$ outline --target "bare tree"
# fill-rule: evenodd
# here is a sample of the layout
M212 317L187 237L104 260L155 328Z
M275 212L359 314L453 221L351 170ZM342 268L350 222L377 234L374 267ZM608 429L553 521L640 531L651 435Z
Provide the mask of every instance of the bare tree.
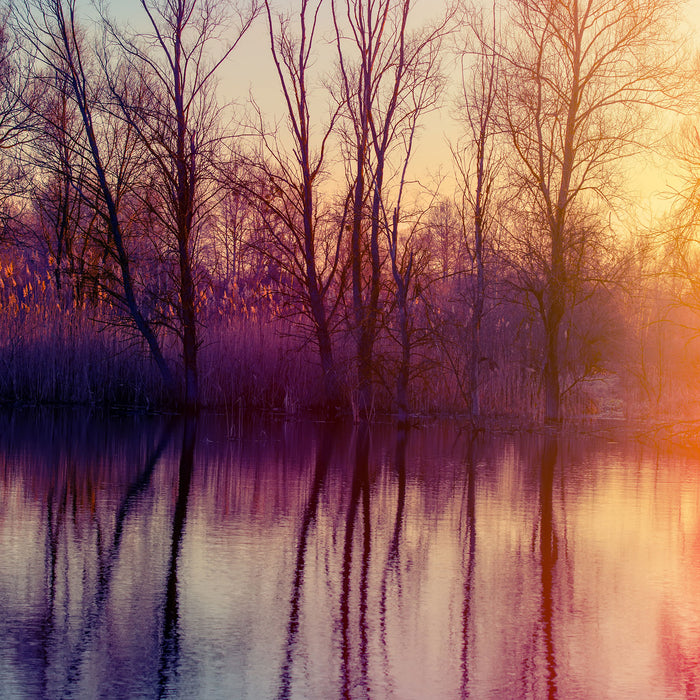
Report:
M227 284L234 284L238 282L241 275L247 229L247 223L250 213L246 199L239 191L227 191L219 209L218 225L215 232L213 241L214 253L213 268L225 279Z
M374 347L381 319L380 292L383 261L381 234L386 230L387 212L392 211L387 195L392 177L392 166L397 169L400 182L404 183L417 117L435 104L441 88L441 80L437 58L441 39L448 30L450 12L436 27L411 34L408 27L412 6L411 0L347 0L343 3L333 2L332 8L338 54L340 94L338 99L346 108L345 128L348 178L351 186L347 219L350 236L350 253L353 323L355 336L358 390L357 401L359 415L366 418L371 412L373 403L372 380Z
M83 127L79 112L71 96L71 89L61 72L54 71L52 79L50 74L41 76L42 96L37 100L35 132L31 147L25 154L25 160L33 172L32 201L36 217L35 232L40 250L47 255L49 265L52 269L56 288L61 297L66 281L72 294L65 298L68 303L82 301L87 277L95 272L89 272L88 258L95 252L91 234L96 224L96 202L90 205L85 200L91 188L89 180L90 173L83 155L86 146Z
M33 133L34 107L38 94L32 81L28 63L23 60L26 55L20 43L21 36L12 31L9 9L2 8L0 12L0 241L6 236L8 224L18 212L18 198L25 193L27 178L22 167L21 151L31 140Z
M700 167L700 132L698 128L698 116L696 107L681 122L669 146L677 184L669 213L658 227L652 249L658 256L647 256L647 265L640 276L647 285L646 306L639 334L647 341L640 344L641 353L638 363L638 376L649 397L653 396L657 405L674 393L672 375L680 368L681 384L688 385L696 384L694 374L688 371L691 362L684 361L668 362L666 357L695 351L699 336L700 314L700 231L697 215L700 211L700 183L697 178ZM692 70L689 94L695 95L697 87L697 73L700 57L696 57ZM676 395L682 395L683 391L675 391Z
M189 410L196 406L198 398L198 372L197 287L195 264L197 257L199 228L212 206L212 184L216 179L213 167L221 140L214 91L214 80L218 70L233 51L258 13L257 5L253 4L238 11L238 25L231 40L224 35L229 23L224 10L213 0L141 0L140 4L146 16L148 28L144 33L130 36L105 19L113 40L120 51L121 66L115 78L110 78L110 86L124 117L138 134L158 177L151 182L151 192L146 203L162 227L170 233L179 305L178 314L184 369L184 404ZM147 93L133 95L133 75L140 76L139 88ZM210 52L221 42L224 47L216 57ZM110 64L105 59L106 76L111 77Z
M253 156L248 168L249 180L241 179L239 184L259 209L266 228L269 247L267 253L275 257L285 274L287 292L292 302L299 302L312 327L323 375L324 404L331 410L339 399L339 383L331 336L331 320L336 303L330 297L339 267L342 235L331 235L330 209L322 204L319 192L324 178L328 145L336 120L337 108L333 108L325 121L311 116L318 105L311 102L313 89L311 67L315 54L319 18L324 0L301 0L295 27L290 16L273 12L269 2L265 0L270 48L283 99L286 130L269 134L267 120L258 108L255 129L259 134L261 151Z
M76 0L26 0L14 8L13 25L23 41L24 49L33 57L38 75L47 75L52 82L58 77L67 85L72 100L78 109L83 128L86 147L84 155L91 163L101 203L99 214L108 233L105 249L117 265L121 290L108 290L126 308L135 327L147 344L166 385L171 391L174 387L174 377L164 355L157 335L151 322L144 313L138 298L132 269L133 261L128 251L123 222L119 212L120 198L124 193L126 160L110 164L108 156L110 137L114 135L104 117L100 107L104 104L104 83L97 70L92 52L85 48L86 40L77 18ZM120 138L120 145L129 151L133 145L128 139Z
M537 302L544 331L544 367L545 421L560 421L560 365L562 320L572 300L567 296L568 283L575 270L568 264L581 254L596 255L592 246L581 247L581 235L592 228L579 225L592 211L607 212L615 192L614 165L637 146L644 109L662 98L661 84L672 72L675 53L668 24L678 3L673 0L548 0L543 3L532 0L514 0L503 9L503 25L510 28L499 49L503 73L499 89L499 117L513 149L511 176L517 189L518 218L512 229L522 244L529 239L522 251L538 255L540 265L534 287L539 287Z
M413 222L405 222L402 207L407 181L408 168L420 119L425 112L435 107L442 85L440 78L438 58L444 24L439 33L429 33L430 41L424 46L427 50L422 69L415 72L416 81L407 99L408 110L406 115L402 138L405 150L397 188L393 201L389 204L387 195L383 196L380 204L387 241L391 271L394 284L394 299L396 311L396 322L400 353L396 384L396 400L399 425L407 423L409 412L408 392L411 373L411 355L413 347L414 326L411 310L418 295L417 284L426 266L427 257L417 241L424 214L430 211L430 205L416 215ZM386 132L391 126L385 123L385 132L381 141L388 141ZM400 229L405 229L402 242L400 238ZM391 215L386 209L391 205ZM377 136L373 133L373 144Z
M470 399L469 409L472 420L477 421L480 415L479 392L480 387L481 343L481 328L484 315L486 294L485 261L490 240L495 228L495 181L502 159L496 151L496 104L499 76L499 63L496 44L496 6L494 2L490 21L486 21L482 12L467 23L470 33L460 54L462 64L461 98L458 108L458 115L465 124L466 137L452 148L458 183L458 208L461 214L461 225L468 261L470 283L470 327L468 355L468 383Z

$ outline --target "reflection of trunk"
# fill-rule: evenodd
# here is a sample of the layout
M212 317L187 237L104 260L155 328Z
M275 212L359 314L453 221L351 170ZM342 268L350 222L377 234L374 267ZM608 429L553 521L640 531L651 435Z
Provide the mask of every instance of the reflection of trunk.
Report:
M553 522L553 491L554 473L557 457L557 437L547 435L543 451L540 480L540 541L542 598L540 611L542 631L544 637L547 697L553 699L557 697L557 677L556 658L553 631L553 592L555 569L557 558L557 540Z
M56 619L58 556L61 520L65 517L66 503L66 492L64 488L60 498L54 498L54 486L49 489L47 500L47 519L45 565L47 570L46 582L47 594L45 617L42 623L42 660L44 667L44 672L42 676L43 686L43 696L47 697L50 695L48 685L48 672L51 661L49 654L50 642L54 632Z
M170 440L172 429L172 423L168 423L156 447L148 457L143 471L129 487L116 514L114 532L111 544L103 556L101 549L101 541L98 534L98 563L97 584L93 601L83 615L86 625L81 635L76 649L72 650L66 682L66 688L78 687L81 669L81 661L85 656L91 640L102 618L102 614L108 599L115 564L118 560L126 520L138 503L141 496L150 485L153 474L162 454Z
M309 533L316 519L319 500L328 470L333 444L333 434L331 430L324 430L320 447L316 459L316 466L311 491L303 517L299 537L288 626L284 665L280 674L280 686L278 694L278 698L286 700L291 697L293 655L299 628L300 602L304 576L306 551Z
M369 452L369 426L364 422L359 425L356 441L355 466L345 532L340 609L341 637L341 697L346 698L354 697L358 688L362 689L361 696L366 696L368 689L367 677L368 667L367 628L367 580L370 556L370 507L368 466ZM361 495L363 503L363 555L360 575L359 606L359 617L360 645L359 654L361 678L354 682L351 676L350 602L353 546L355 522Z
M361 687L368 689L369 662L368 643L368 629L369 623L367 618L368 604L368 586L371 545L371 524L368 458L369 435L366 439L367 448L363 452L363 458L361 462L361 469L364 476L364 483L362 503L363 507L363 539L362 562L360 576L360 598L359 607L360 649Z
M172 691L170 684L178 676L179 654L179 608L177 571L186 519L193 466L196 431L196 419L186 415L183 431L183 438L178 477L178 494L173 519L169 565L166 585L163 630L159 676L160 696L170 695Z
M396 439L395 460L398 482L397 508L396 512L394 529L388 557L387 566L396 564L398 559L399 549L399 542L405 506L406 488L406 455L408 431L405 427L399 426Z
M407 430L400 423L396 438L395 461L398 483L397 503L393 534L390 544L381 584L380 601L381 642L385 660L388 669L388 648L386 640L387 584L389 576L393 571L398 578L399 548L401 532L405 507L406 491L406 462ZM396 589L400 592L401 587L399 582Z
M545 321L545 354L544 377L545 403L545 423L558 423L560 418L560 395L559 372L559 329L561 314L557 308L553 308Z
M470 689L469 664L474 655L469 653L473 642L473 636L470 632L472 613L473 584L475 563L476 532L475 527L476 481L474 459L474 453L476 434L472 433L469 438L467 458L466 528L467 540L467 557L464 586L464 600L462 616L462 656L461 661L462 677L461 698L470 698Z

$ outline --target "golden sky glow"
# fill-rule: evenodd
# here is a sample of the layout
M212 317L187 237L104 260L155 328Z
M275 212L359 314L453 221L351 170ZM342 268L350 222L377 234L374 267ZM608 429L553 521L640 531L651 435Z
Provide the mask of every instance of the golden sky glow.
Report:
M234 103L239 116L247 107L252 96L272 122L284 116L279 85L270 56L266 20L261 16L244 38L220 73L219 90L222 101ZM663 215L672 204L671 194L678 184L671 164L659 155L644 154L626 169L625 181L631 201L639 204L633 218L636 224L632 224L626 215L619 217L624 226L649 225L653 219ZM459 88L455 83L445 95L441 114L427 116L423 121L420 138L414 151L412 175L426 185L431 185L440 175L450 177L452 170L449 142L458 138L459 126L449 115ZM316 50L320 58L315 62L321 73L331 67L335 49L329 41L330 26L326 26L319 34ZM679 16L687 23L690 34L695 36L695 44L700 48L700 0L688 0ZM112 11L119 19L126 19L136 27L142 12L139 0L126 0L114 5ZM427 19L438 14L438 5L428 0L417 0L414 11ZM293 14L296 0L283 0L273 3L273 7L290 9ZM317 116L321 120L328 110L321 104Z

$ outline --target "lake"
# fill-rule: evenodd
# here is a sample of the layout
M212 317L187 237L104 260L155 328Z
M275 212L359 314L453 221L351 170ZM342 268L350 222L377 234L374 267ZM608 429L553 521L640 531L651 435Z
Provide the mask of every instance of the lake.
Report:
M388 424L367 428L311 422L231 421L206 414L196 424L168 416L94 415L65 410L0 412L0 697L5 698L170 698L301 699L364 698L410 700L469 698L694 698L700 696L700 458L617 437L483 433L477 439L454 423L439 423L403 432Z

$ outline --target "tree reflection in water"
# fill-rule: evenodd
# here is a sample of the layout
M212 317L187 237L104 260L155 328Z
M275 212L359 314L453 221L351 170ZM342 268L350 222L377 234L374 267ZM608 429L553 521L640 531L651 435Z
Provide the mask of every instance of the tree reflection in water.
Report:
M381 582L380 599L380 625L381 645L383 656L384 679L388 687L391 687L391 674L389 658L389 644L387 640L387 602L389 585L393 582L396 592L396 597L399 602L402 596L400 561L400 543L406 500L407 473L406 468L406 454L408 434L408 428L404 423L397 427L394 455L394 465L397 482L397 499L393 531L387 554Z
M464 575L464 598L462 614L461 695L462 699L471 698L469 668L473 660L471 652L475 636L472 630L472 605L476 556L476 472L475 457L476 443L480 434L476 431L470 431L467 441L466 476L466 511L464 520L461 524L460 530L466 557L466 564L463 563Z
M355 697L355 691L362 697L369 695L368 670L368 624L367 615L368 593L368 575L370 562L371 544L369 463L370 429L363 421L357 428L355 439L354 470L352 480L350 501L346 520L341 580L340 617L341 641L341 697L346 698ZM353 678L352 647L351 610L351 596L352 566L356 520L361 498L362 502L362 543L359 582L358 619L356 632L359 638L358 658L359 662L359 678Z
M73 695L73 689L81 686L81 674L94 637L105 622L105 609L108 603L115 568L120 556L125 524L149 486L154 472L171 438L174 423L170 421L164 427L160 438L147 455L143 468L128 486L115 515L112 538L105 549L97 508L92 511L92 521L96 535L95 541L97 569L96 581L91 601L83 602L82 623L74 643L67 641L70 648L61 650L67 660L67 673L60 696L69 697ZM49 646L57 646L53 635L57 630L54 622L59 614L58 606L57 573L59 566L59 538L70 529L80 531L84 526L79 520L79 514L75 497L78 491L76 484L60 483L58 502L53 501L56 485L52 482L48 490L47 503L47 560L46 564L48 584L46 636L42 640L45 648L43 656L48 664L43 674L45 683L44 695L48 697L56 693L54 688L49 693L48 678ZM72 602L68 570L71 565L66 551L65 569L66 589L62 592L66 612ZM97 496L90 483L89 490L90 503L94 504ZM66 505L70 494L74 497L70 514ZM81 597L86 598L85 580Z
M0 653L0 684L2 697L62 698L85 697L101 685L95 675L96 666L109 666L109 659L96 657L96 648L113 642L104 630L112 628L115 598L127 565L123 552L130 528L151 493L153 478L169 445L173 428L172 421L155 420L147 423L149 430L123 437L134 427L131 419L113 422L69 412L37 411L26 413L0 414ZM116 672L113 682L115 688L124 682ZM5 660L14 659L10 667Z
M251 425L236 442L211 421L126 420L81 425L65 419L27 426L24 434L0 415L0 694L9 698L194 697L437 699L496 697L548 698L641 696L658 700L692 697L698 688L697 652L700 624L699 546L690 546L700 529L700 472L697 461L663 458L659 467L638 448L560 436L462 435L450 426L407 431L379 426ZM37 446L37 433L51 436L48 451Z
M187 415L184 419L182 445L178 471L177 496L172 524L172 531L167 579L165 587L165 600L159 671L159 698L171 694L176 695L179 666L180 636L179 623L178 576L178 563L181 552L193 471L197 421L195 416Z
M323 489L332 455L334 440L334 432L332 427L321 436L321 443L316 455L314 475L310 495L302 516L298 542L296 550L296 556L285 647L284 662L280 675L280 685L278 695L279 700L287 700L291 697L292 685L292 669L297 638L300 625L300 609L305 566L306 553L310 532L315 522L320 498Z
M555 566L557 562L557 535L554 525L553 500L554 477L558 451L557 436L547 435L544 439L541 464L540 481L540 525L539 529L541 577L541 595L540 618L545 654L547 699L552 700L557 699L557 667L553 628L554 606Z

